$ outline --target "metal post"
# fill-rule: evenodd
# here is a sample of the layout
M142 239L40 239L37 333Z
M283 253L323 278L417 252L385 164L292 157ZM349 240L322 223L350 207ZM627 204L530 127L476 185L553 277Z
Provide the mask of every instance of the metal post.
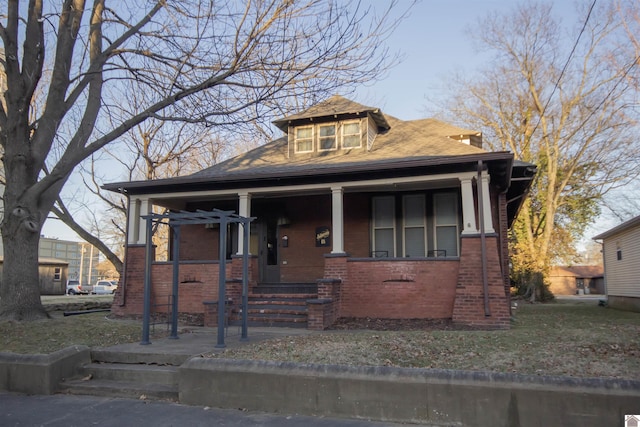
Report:
M224 214L220 217L219 236L219 281L218 304L218 331L216 348L225 348L226 346L224 341L225 329L226 301L226 252L227 218Z
M172 292L172 322L170 339L178 339L178 305L179 283L179 265L180 231L180 226L177 225L173 227L173 269Z
M249 248L250 226L250 221L246 218L242 224L244 230L243 237L243 256L242 291L242 324L241 341L248 341L248 294Z
M141 345L148 345L152 343L149 340L150 307L151 303L151 275L152 253L152 240L153 224L151 216L145 218L147 222L145 254L145 265L144 288L143 313L143 328Z
M478 160L477 181L478 203L478 209L480 226L481 248L481 256L482 272L483 288L484 310L485 317L491 316L489 301L488 279L487 264L486 241L486 236L484 212L484 206L485 200L484 200L482 180L483 162Z

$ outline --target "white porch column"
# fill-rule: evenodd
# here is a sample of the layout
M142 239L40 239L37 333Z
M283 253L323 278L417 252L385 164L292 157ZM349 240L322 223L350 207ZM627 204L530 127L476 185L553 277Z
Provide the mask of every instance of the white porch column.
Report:
M343 187L331 187L332 195L332 243L333 247L331 253L334 254L344 254L344 241L343 196Z
M476 218L475 214L473 190L472 183L473 181L471 177L460 178L461 184L461 192L463 216L463 229L462 234L478 234L478 229L476 225Z
M152 213L152 202L147 198L140 198L139 201L140 203L139 214L137 218L139 222L138 233L138 237L137 244L145 244L146 242L147 220L142 219L141 217Z
M483 209L484 225L484 229L485 233L494 233L495 231L493 227L492 213L491 204L491 200L489 188L489 183L490 177L487 172L488 171L483 171L481 177L481 184L478 188L482 190L482 195L483 205L481 208Z
M239 215L243 217L250 217L251 213L251 195L247 192L242 192L238 194L239 196ZM244 255L243 247L245 227L238 223L238 250L237 255ZM245 231L250 232L250 228L250 224L247 226L249 229ZM247 248L249 255L250 253L249 247Z
M127 241L128 244L139 244L139 231L141 226L140 209L140 200L136 198L131 198L129 202L128 220Z

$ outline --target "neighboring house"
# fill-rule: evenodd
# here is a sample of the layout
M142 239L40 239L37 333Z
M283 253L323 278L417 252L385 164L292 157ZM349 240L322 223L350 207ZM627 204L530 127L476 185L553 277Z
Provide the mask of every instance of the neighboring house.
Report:
M65 260L54 259L50 258L39 258L39 269L40 291L40 295L64 295L66 291L68 264ZM0 258L0 281L2 276L3 258Z
M616 308L631 310L640 312L640 216L638 216L592 238L596 240L602 240L605 280L609 306Z
M604 283L604 267L601 265L591 265L589 266L558 266L552 267L549 275L550 287L551 292L555 295L605 294Z
M287 319L321 330L340 317L375 318L445 318L461 324L490 328L508 328L510 324L509 278L507 234L535 175L535 165L516 161L510 152L487 152L481 148L482 138L480 132L458 128L434 119L403 121L337 95L307 110L273 122L286 135L263 146L189 176L175 178L107 184L103 188L128 195L130 203L125 277L112 309L116 315L139 315L142 311L146 230L142 217L158 206L175 212L219 209L257 218L251 223L249 280L251 287L250 323L269 316L272 324ZM204 302L217 299L220 230L216 224L181 225L179 244L179 312L184 313L204 313ZM165 304L172 289L172 262L154 262L150 268L153 304ZM242 228L231 224L224 248L228 280L241 277ZM299 293L306 308L289 317L294 308L285 306L285 299ZM241 297L238 285L232 280L227 284L228 296L236 305Z
M39 249L38 254L39 258L55 259L60 260L67 261L68 265L68 269L67 273L68 279L81 281L82 285L89 285L95 283L100 277L98 269L98 264L100 260L100 253L98 249L86 242L82 242L70 241L41 235L39 242ZM2 239L0 239L0 256L2 256L3 248Z
M70 279L79 281L84 285L94 284L99 279L98 265L100 258L100 253L98 249L86 242L80 242L63 240L56 238L41 236L39 243L39 257L52 258L68 261L69 265L68 275Z

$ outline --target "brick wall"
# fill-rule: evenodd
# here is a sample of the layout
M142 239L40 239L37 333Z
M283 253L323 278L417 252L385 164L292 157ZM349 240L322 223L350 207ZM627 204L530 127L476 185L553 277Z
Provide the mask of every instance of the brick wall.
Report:
M348 193L343 195L344 211L344 228L345 232L344 239L344 249L352 257L370 257L370 219L371 215L370 196L363 194L352 194Z
M481 248L481 237L473 237L463 237L461 243L461 252L458 282L455 291L455 302L452 319L456 323L485 328L493 328L502 329L510 327L510 308L508 299L505 294L504 279L501 271L498 247L498 238L494 236L486 236L487 271L490 316L485 316Z
M414 318L452 318L456 281L458 273L458 260L441 261L435 260L363 260L345 259L346 276L343 280L340 313L341 317ZM334 270L339 275L339 265L333 264ZM324 273L328 278L331 270Z
M280 238L287 234L289 244L286 248L281 246L281 238L279 242L280 258L280 273L282 282L302 282L313 283L317 279L322 277L324 269L324 260L323 255L331 251L331 247L316 247L315 233L317 227L324 226L331 227L331 195L318 195L312 196L298 197L287 199L286 212L291 224L280 228Z
M203 301L213 301L218 299L219 262L212 261L203 263L180 263L178 291L178 312L183 313L204 313ZM112 310L115 315L125 316L142 315L144 302L144 259L145 247L136 245L128 248L128 255L126 278L126 287L118 287ZM173 280L173 263L154 263L151 267L151 281L152 285L151 296L152 312L167 312L167 305L172 301L168 298L172 294ZM242 277L242 258L238 258L234 267L234 261L226 261L226 276L228 280L226 284L227 296L239 300L241 293L241 282L232 279L238 279ZM233 277L239 269L240 274L238 278ZM122 292L126 289L126 295L123 299ZM250 261L255 262L255 258Z
M124 283L118 286L111 309L112 314L116 316L135 315L141 315L143 311L143 297L145 266L145 245L130 245L127 249L126 258L126 267ZM155 257L155 248L151 247L154 252L152 256Z
M207 228L202 224L197 224L193 225L184 225L180 227L180 260L219 260L219 228Z

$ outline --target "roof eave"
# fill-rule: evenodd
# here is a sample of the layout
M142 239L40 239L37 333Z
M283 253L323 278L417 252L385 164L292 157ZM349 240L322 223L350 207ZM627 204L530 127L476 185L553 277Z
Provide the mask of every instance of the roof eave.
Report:
M272 179L278 180L314 177L344 177L365 172L375 172L399 170L406 170L418 168L433 168L441 166L473 164L480 160L487 162L505 161L510 162L514 156L506 151L495 153L481 153L475 154L386 161L376 163L364 162L358 164L338 165L331 167L313 170L306 168L292 169L284 175L281 171L269 173L265 172L238 174L229 174L217 176L192 176L143 181L118 182L102 185L103 189L124 194L151 194L159 192L164 192L168 189L184 191L190 191L193 187L213 182L224 185L249 185ZM508 188L510 173L501 178L500 187Z

